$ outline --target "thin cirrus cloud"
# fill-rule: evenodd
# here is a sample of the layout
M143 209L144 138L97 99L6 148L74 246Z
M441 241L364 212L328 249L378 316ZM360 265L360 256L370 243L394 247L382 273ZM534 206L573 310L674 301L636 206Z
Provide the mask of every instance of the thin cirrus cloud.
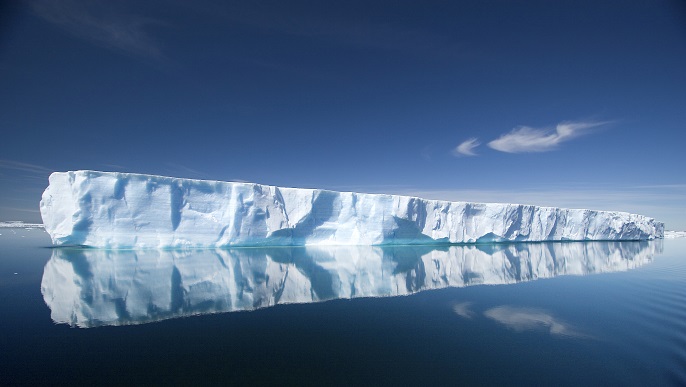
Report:
M49 0L35 0L30 3L34 12L43 19L69 32L76 37L93 42L98 45L143 58L159 60L163 60L164 56L159 46L155 40L147 31L148 26L161 22L148 18L119 11L114 3L102 1L82 2L70 0L55 1Z
M556 125L555 128L541 129L524 126L517 127L508 133L503 134L498 138L487 143L487 146L498 151L508 153L521 153L544 152L552 151L558 149L559 145L563 143L591 132L591 129L610 123L608 122L584 121L580 122L563 122ZM475 149L481 144L477 138L471 138L461 143L452 150L453 155L458 157L467 156L477 156Z
M480 143L477 138L471 138L466 140L460 144L452 151L455 156L475 156L478 154L473 150L480 145Z
M560 144L585 134L589 132L589 129L606 124L608 122L564 122L559 124L553 129L539 129L523 126L518 127L494 140L486 144L491 148L502 152L511 153L540 152L545 152L557 149Z
M0 159L0 170L12 170L37 174L48 174L52 172L51 170L45 167L38 165L22 162L11 160L4 159Z

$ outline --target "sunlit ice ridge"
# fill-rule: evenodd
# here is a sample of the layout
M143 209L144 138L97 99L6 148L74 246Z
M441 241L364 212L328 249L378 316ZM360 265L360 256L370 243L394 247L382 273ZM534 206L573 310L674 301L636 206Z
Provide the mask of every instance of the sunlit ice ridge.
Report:
M646 240L664 237L664 224L648 217L624 212L556 208L517 204L454 202L395 195L340 192L317 189L286 188L252 183L199 180L128 173L89 171L52 172L40 203L41 217L54 245L63 246L77 245L104 248L187 248L245 246L353 245L462 244L472 243L613 240Z

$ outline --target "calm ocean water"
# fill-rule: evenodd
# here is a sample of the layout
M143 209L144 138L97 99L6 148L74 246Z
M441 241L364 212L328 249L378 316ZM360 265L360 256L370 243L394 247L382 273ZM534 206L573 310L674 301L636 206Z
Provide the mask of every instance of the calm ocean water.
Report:
M442 247L407 246L390 248L368 247L244 249L182 251L111 251L91 249L49 248L50 239L42 229L0 229L0 384L197 384L298 385L361 384L384 385L686 385L686 239L644 242L549 243Z

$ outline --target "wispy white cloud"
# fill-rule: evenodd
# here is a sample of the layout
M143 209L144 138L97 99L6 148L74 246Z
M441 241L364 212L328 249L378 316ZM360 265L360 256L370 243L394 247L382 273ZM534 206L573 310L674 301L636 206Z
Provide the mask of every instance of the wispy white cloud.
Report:
M28 172L38 174L48 174L52 172L51 170L42 166L28 163L21 162L10 160L0 160L0 170L4 169L7 170L12 170L24 172Z
M466 140L457 146L453 151L453 155L458 156L474 156L478 155L473 150L481 144L477 138L471 138Z
M0 205L0 209L4 210L8 210L16 212L23 212L34 213L36 214L41 212L36 208L17 207L1 206Z
M537 152L545 152L555 150L562 143L580 136L589 132L589 129L607 124L609 122L564 122L559 124L553 129L538 129L525 126L520 126L492 141L487 144L490 148L503 152L512 153Z
M421 157L425 159L426 160L431 160L433 151L432 146L428 145L422 148L420 152Z
M29 3L37 15L47 21L69 32L79 38L90 41L101 46L145 58L159 60L163 59L163 54L157 42L146 30L150 25L161 24L159 21L137 15L130 14L117 8L117 3L108 1L40 0L34 0Z
M206 173L186 166L180 164L172 163L165 164L168 166L167 171L173 175L183 175L184 177L201 178L207 178L210 176Z
M280 35L285 34L323 42L361 48L401 53L425 57L442 58L467 57L475 54L463 42L441 34L437 34L424 29L415 29L389 23L379 23L367 18L352 20L341 18L335 7L309 7L308 12L304 13L296 6L277 3L266 6L257 2L215 2L198 6L194 3L194 12L201 12L208 17L220 17L232 23L238 23L267 32L274 32Z
M555 335L580 338L588 338L589 336L580 332L569 324L555 317L551 314L543 310L505 306L494 307L483 312L485 316L518 332L530 330L547 330L551 335Z
M657 184L655 185L646 185L636 186L633 188L642 189L652 189L673 190L686 190L686 184Z
M117 164L101 164L102 168L103 166L105 168L102 170L113 171L127 171L129 168L125 166Z

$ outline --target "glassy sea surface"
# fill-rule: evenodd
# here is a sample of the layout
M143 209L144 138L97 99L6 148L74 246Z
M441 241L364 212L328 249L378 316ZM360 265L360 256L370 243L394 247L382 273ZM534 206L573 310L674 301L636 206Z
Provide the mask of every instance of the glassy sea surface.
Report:
M0 228L0 384L123 384L366 385L686 385L686 239L643 242L580 242L447 246L243 248L237 249L119 251L77 248L50 248L49 236L41 229Z

